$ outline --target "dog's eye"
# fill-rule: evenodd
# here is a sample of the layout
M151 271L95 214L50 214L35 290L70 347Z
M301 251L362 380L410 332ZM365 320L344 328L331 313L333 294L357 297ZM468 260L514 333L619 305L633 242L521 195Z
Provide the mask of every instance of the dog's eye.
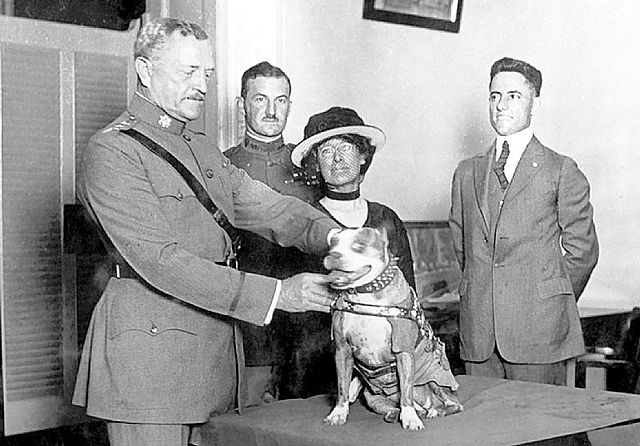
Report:
M366 245L360 242L357 242L352 245L352 249L354 252L361 253L365 251L366 247Z

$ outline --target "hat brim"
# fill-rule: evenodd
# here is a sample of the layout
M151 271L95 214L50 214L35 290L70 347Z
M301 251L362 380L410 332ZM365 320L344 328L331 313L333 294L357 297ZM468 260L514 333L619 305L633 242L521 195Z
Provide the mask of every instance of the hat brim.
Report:
M380 129L376 127L367 125L358 125L356 126L347 126L330 129L316 134L300 142L294 149L291 154L291 159L294 165L298 167L302 167L301 161L305 158L313 146L316 143L335 136L350 134L355 134L372 139L371 143L375 146L377 150L381 149L385 142L386 138L385 133Z

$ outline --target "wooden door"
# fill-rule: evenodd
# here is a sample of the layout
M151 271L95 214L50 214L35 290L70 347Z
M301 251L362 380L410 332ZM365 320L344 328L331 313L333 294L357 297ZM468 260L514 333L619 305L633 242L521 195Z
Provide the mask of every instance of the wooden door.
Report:
M130 61L136 29L123 32L0 16L0 233L0 323L2 338L2 381L4 436L54 427L75 422L84 412L70 404L82 340L78 335L78 309L95 297L77 294L77 255L64 247L64 206L75 204L75 184L76 168L90 135L121 114L135 85Z

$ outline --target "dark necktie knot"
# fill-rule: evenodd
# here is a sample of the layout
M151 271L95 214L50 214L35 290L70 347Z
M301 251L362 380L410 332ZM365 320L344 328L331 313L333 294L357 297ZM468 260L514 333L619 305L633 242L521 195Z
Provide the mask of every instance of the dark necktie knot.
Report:
M509 155L509 143L505 140L502 146L502 150L500 155L494 166L494 170L499 180L502 191L506 189L509 183L504 172L504 168L507 159Z

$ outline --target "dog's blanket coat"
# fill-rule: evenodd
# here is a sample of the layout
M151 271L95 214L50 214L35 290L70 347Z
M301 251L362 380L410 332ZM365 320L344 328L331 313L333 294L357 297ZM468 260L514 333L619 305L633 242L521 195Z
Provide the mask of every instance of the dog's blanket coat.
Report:
M346 423L349 410L349 402L353 402L364 384L364 396L369 407L375 412L383 415L386 421L400 420L404 429L413 430L425 429L420 416L428 418L460 412L463 408L455 394L459 386L450 369L443 343L436 337L421 308L415 292L407 283L388 247L385 229L361 228L343 231L332 238L329 255L324 259L324 266L331 271L332 285L336 293L332 305L332 334L336 347L336 364L338 383L338 395L334 409L324 420L333 426ZM359 379L352 379L353 370L359 375Z
M415 359L413 385L424 385L430 382L434 382L439 386L445 386L456 392L459 385L451 371L445 351L445 346L434 334L424 315L414 294L397 307L411 308L410 312L415 319L392 317L386 317L392 328L391 348L394 353L403 352L413 352ZM386 364L374 369L367 368L362 362L357 361L353 364L372 394L383 394L388 397L400 392L395 364ZM339 295L338 299L345 298Z

